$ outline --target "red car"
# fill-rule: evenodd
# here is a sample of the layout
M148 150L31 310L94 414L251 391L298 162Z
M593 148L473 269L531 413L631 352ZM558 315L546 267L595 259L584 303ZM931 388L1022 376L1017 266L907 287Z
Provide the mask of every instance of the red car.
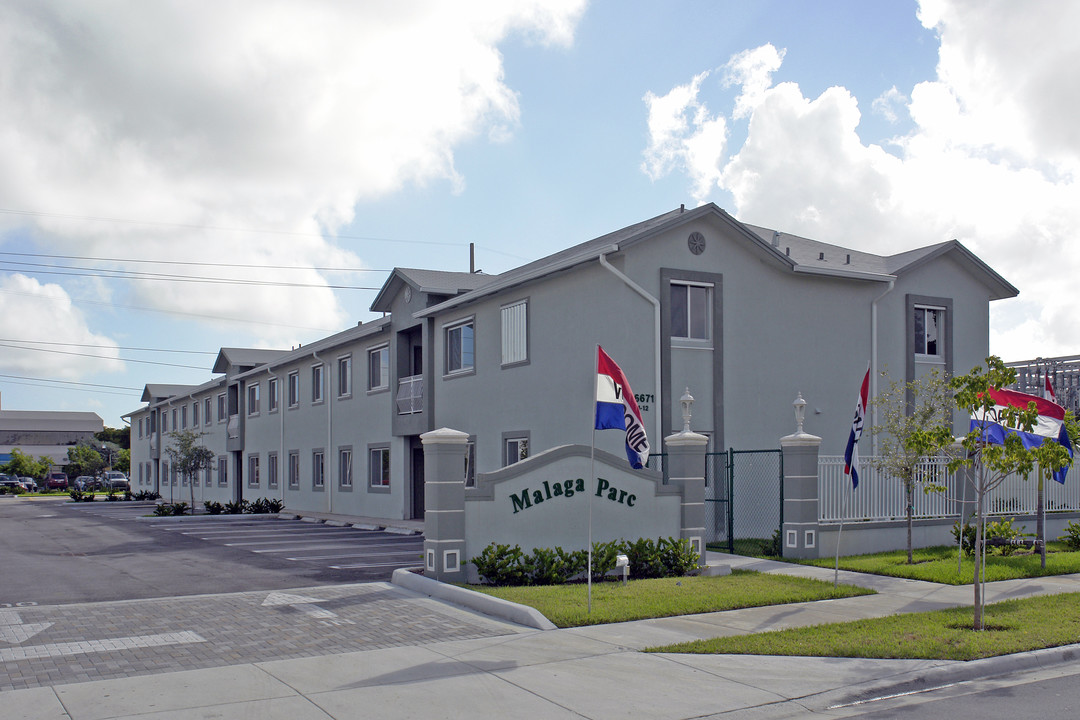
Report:
M46 481L46 487L50 490L68 490L68 478L66 473L59 472L57 473L50 473Z

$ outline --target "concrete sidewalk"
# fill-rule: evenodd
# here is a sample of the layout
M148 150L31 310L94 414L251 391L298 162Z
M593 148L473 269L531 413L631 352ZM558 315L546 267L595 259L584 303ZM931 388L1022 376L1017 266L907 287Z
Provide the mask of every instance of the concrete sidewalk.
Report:
M840 581L876 588L879 595L561 630L526 630L509 624L501 635L284 660L274 660L136 677L0 692L0 715L5 718L94 720L112 718L175 720L199 718L315 719L373 717L398 718L564 718L699 718L724 713L759 718L803 716L850 700L905 688L917 688L1043 666L1075 657L1076 646L974 662L645 654L639 648L687 640L971 604L971 588L840 572ZM1080 590L1080 575L994 583L987 587L987 601ZM770 561L710 554L710 559L743 568L833 580L833 571Z

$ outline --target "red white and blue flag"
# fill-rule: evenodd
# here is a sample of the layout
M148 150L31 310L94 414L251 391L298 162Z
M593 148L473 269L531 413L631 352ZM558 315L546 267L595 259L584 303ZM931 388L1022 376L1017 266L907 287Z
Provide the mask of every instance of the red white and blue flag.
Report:
M1047 439L1054 440L1066 448L1071 459L1073 451L1064 422L1066 410L1062 406L1041 397L1004 389L998 390L992 388L987 391L995 405L987 411L978 411L970 420L970 430L979 430L983 442L1002 445L1007 435L1014 434L1020 438L1024 447L1029 449L1040 445ZM1026 410L1031 402L1035 403L1038 417L1036 422L1030 431L1024 431L1005 424L1001 417L1003 411L1008 407L1014 407ZM1064 483L1068 468L1067 465L1054 473L1054 479L1060 483Z
M1056 404L1056 397L1052 385L1049 373L1045 374L1045 385L1043 395L1044 398Z
M869 365L861 384L856 406L852 425L844 455L845 463L845 474L850 475L854 490L859 484L859 469L858 442L862 434L867 403L870 379L870 369Z
M641 414L630 386L621 368L598 346L596 397L595 428L599 430L606 429L617 429L624 430L626 434L626 451L630 465L636 469L641 469L648 461L650 449Z

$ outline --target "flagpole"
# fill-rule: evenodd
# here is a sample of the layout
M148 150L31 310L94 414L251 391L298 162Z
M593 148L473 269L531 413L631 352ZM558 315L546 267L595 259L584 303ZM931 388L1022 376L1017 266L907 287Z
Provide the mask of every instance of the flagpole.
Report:
M836 550L834 572L834 587L838 587L838 569L839 563L840 541L842 532L844 517L846 513L846 494L844 494L841 499L841 509L839 529L837 535Z
M595 475L595 444L597 399L599 391L599 359L600 345L596 343L594 353L594 390L591 404L593 417L590 450L590 469L589 474L587 510L588 515L587 568L587 613L591 615L592 557L593 540L592 535L592 494L591 487L596 482Z

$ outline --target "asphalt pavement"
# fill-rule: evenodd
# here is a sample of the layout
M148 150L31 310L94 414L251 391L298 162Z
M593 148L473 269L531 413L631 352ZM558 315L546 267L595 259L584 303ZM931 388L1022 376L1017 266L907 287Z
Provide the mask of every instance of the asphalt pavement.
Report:
M838 716L863 699L1075 661L1080 648L1072 646L973 662L664 654L640 653L641 648L687 640L971 604L971 588L841 572L839 580L875 588L878 595L560 630L536 630L385 582L63 607L68 617L47 606L0 609L1 687L19 687L0 692L0 715L7 719L218 718L457 718L657 718ZM1080 575L991 583L987 588L987 601L1080 590ZM832 579L833 571L712 553L709 561L763 571ZM81 631L73 629L79 613L98 613ZM83 675L73 675L69 663L79 663ZM68 631L73 639L47 635Z

